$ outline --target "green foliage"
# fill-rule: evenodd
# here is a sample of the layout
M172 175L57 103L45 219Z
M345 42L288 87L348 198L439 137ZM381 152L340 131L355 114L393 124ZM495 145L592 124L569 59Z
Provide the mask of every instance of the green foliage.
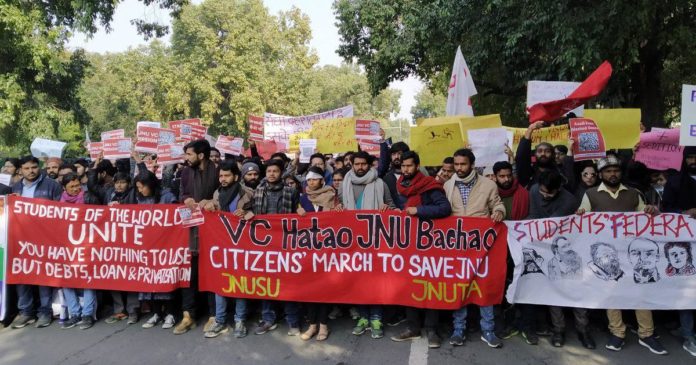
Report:
M442 93L434 92L427 87L423 87L419 93L415 96L416 103L411 110L414 120L422 118L432 118L446 115L446 107L447 97Z

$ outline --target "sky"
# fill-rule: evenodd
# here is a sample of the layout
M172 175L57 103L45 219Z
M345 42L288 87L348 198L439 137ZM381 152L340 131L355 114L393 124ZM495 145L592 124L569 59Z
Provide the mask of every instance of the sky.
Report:
M171 20L167 12L153 7L147 7L137 0L124 0L116 9L109 34L102 28L91 38L87 38L84 34L75 34L68 44L70 48L83 48L90 52L101 53L112 53L124 51L131 47L135 47L148 43L137 32L135 26L130 24L130 19L137 19L156 20L161 23L171 24ZM293 5L310 17L313 38L310 44L317 52L320 65L341 65L341 59L335 52L339 45L339 37L331 5L333 1L323 0L263 0L270 13L275 14L282 10L289 10ZM390 86L401 91L399 118L412 119L411 109L415 104L415 96L424 84L415 77L410 77L402 81L393 82ZM160 40L169 43L169 34ZM195 4L201 0L193 0Z

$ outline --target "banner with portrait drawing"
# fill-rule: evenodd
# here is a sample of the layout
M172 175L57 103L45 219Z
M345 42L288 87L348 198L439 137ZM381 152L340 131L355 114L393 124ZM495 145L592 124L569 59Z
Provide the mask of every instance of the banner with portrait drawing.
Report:
M696 269L694 265L693 254L696 249L696 221L685 215L663 214L652 216L641 213L595 213L556 218L508 222L508 245L515 265L513 282L508 289L507 298L511 303L519 303L605 309L696 309Z

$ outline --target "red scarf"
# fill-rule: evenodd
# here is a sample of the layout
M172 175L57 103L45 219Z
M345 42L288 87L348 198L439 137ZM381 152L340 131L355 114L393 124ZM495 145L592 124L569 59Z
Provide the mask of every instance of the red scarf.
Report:
M444 192L442 185L438 183L433 177L426 176L418 171L410 181L409 186L403 186L402 184L404 176L402 173L397 182L397 190L399 194L407 198L404 208L411 207L417 207L421 205L421 194L433 190L439 190Z
M529 194L527 190L521 187L516 178L509 189L503 189L498 186L498 191L501 198L513 197L512 204L512 211L507 216L512 220L521 220L527 217L529 210Z

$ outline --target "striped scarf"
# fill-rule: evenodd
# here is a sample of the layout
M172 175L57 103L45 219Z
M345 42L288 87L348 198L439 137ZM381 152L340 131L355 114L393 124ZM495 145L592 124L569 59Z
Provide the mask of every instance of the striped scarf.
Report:
M268 190L276 191L282 189L282 197L278 209L278 213L285 214L294 212L293 205L293 196L295 193L295 189L284 185L282 183L273 186L265 182L254 191L254 199L253 210L255 214L267 214L268 201L267 196Z

